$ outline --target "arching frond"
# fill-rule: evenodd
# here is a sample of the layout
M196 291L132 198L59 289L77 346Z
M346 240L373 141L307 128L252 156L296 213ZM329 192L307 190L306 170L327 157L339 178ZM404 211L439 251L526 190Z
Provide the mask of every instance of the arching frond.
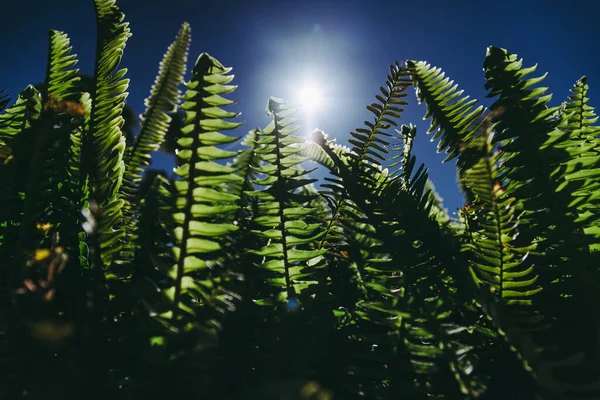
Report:
M438 152L446 151L448 157L443 161L449 161L458 155L460 151L459 146L461 142L466 141L476 132L481 123L481 117L484 111L483 106L476 106L477 100L469 100L469 96L460 97L464 91L458 90L458 85L444 75L441 69L433 67L425 62L408 61L407 67L411 70L419 102L426 104L426 113L425 118L431 118L431 123L428 133L436 131L431 141L439 139Z
M336 167L334 162L321 147L320 143L324 143L327 139L327 135L322 131L315 129L311 136L311 140L304 143L302 150L302 154L317 163L327 168L330 172L334 171ZM340 160L344 160L347 165L349 162L351 150L347 147L330 141L328 143L330 149L335 152Z
M403 99L406 95L405 90L411 84L410 80L406 78L407 72L397 63L390 66L390 75L388 75L385 87L380 87L381 95L376 96L378 103L373 103L367 106L367 109L374 114L374 122L365 121L366 128L359 128L350 134L354 137L348 141L353 145L349 156L352 160L353 170L356 172L362 167L364 162L367 161L376 165L380 165L382 160L385 160L385 156L388 152L386 148L389 143L387 138L392 136L385 131L392 126L397 126L396 119L400 118L403 110L401 107L408 103Z
M175 40L168 48L160 64L158 74L151 89L150 96L145 99L146 110L141 117L142 126L140 132L131 145L125 149L124 158L125 171L123 177L123 184L120 189L120 194L125 201L123 208L123 224L125 231L121 252L118 259L119 264L130 264L136 251L135 247L136 237L139 233L136 227L136 220L139 216L140 192L140 186L144 169L150 165L152 152L158 150L164 141L172 120L168 114L174 111L180 99L180 92L178 87L183 80L187 59L187 53L190 41L190 27L188 23L184 23L181 27Z

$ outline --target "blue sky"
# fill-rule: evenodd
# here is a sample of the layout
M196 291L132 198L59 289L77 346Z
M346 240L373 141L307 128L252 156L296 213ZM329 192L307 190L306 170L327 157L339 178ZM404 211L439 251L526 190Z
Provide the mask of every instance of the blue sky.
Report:
M128 102L138 114L143 112L143 102L154 80L160 59L184 20L192 26L192 42L188 65L188 76L194 61L201 52L207 52L234 69L236 83L239 87L232 97L240 100L236 107L245 123L238 134L269 123L263 109L270 95L291 99L307 81L317 81L325 95L325 104L313 121L304 121L305 132L317 126L345 145L350 132L372 118L364 106L373 100L384 80L390 63L406 59L424 60L442 68L470 95L488 105L482 68L486 47L492 45L506 48L524 58L525 65L539 64L538 71L550 73L544 83L554 95L553 102L559 105L579 76L588 75L590 85L591 105L600 105L600 57L596 56L600 34L600 2L593 0L538 1L512 0L493 2L471 0L437 1L338 0L266 1L261 0L231 1L206 0L190 1L178 0L160 1L122 0L117 3L123 8L133 34L128 42L122 65L128 68L131 81ZM50 28L68 32L80 61L79 68L85 73L93 72L95 35L94 13L91 0L30 1L4 3L1 25L3 59L0 65L0 83L15 96L26 84L40 82L44 76L47 48L46 30ZM462 205L462 196L457 188L454 162L441 165L443 157L425 134L428 123L422 120L425 108L417 105L414 93L410 92L408 106L401 122L417 124L418 132L415 153L419 160L428 166L430 174L450 213ZM159 154L152 167L167 167L169 158Z

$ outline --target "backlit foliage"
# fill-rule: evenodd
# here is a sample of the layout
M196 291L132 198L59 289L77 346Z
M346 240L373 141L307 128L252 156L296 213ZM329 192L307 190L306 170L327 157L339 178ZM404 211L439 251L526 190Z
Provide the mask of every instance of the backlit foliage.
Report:
M82 84L68 35L51 29L45 81L39 90L29 85L12 101L0 91L0 399L341 399L518 399L571 400L600 398L599 252L600 244L600 127L588 95L588 78L579 78L563 105L554 107L535 70L505 49L489 47L484 61L485 86L494 102L488 108L467 96L439 69L423 61L394 63L369 109L374 117L352 132L348 148L316 129L309 139L298 135L296 111L280 98L265 99L269 125L240 133L232 69L203 52L185 78L191 29L185 22L164 55L141 118L141 131L128 147L125 142L123 112L130 80L119 66L130 31L115 0L94 0L97 22L96 62L91 86ZM455 161L466 203L457 216L448 215L424 167L413 154L417 128L399 121L414 92L425 108L438 149ZM153 152L165 146L175 151L174 174L148 169ZM328 171L323 183L310 177L316 167Z

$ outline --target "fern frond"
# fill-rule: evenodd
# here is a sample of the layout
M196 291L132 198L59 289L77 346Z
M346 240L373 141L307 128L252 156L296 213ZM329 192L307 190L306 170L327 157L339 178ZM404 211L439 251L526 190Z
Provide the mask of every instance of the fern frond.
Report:
M493 106L497 123L494 128L498 133L494 139L495 143L502 142L502 151L507 155L500 171L510 182L506 188L507 195L519 199L524 211L521 221L526 226L518 240L527 243L538 237L545 239L540 242L542 252L546 246L551 246L561 254L572 254L587 250L587 245L577 213L576 205L570 194L584 188L593 181L577 179L577 162L589 147L580 145L581 139L570 136L564 127L566 115L560 120L552 119L558 107L550 108L546 105L551 96L544 94L548 88L531 88L544 78L525 79L536 67L522 68L522 61L505 50L490 47L485 63L487 86L491 90L490 97L500 94ZM595 168L590 173L590 179L594 178L597 172Z
M494 128L498 133L494 138L494 142L506 142L502 149L507 155L501 173L511 180L511 184L507 187L508 194L522 200L526 208L530 213L541 208L540 200L546 202L555 196L536 196L537 204L529 205L533 200L529 194L530 190L525 191L524 187L525 183L541 187L537 193L549 192L550 187L556 187L556 183L550 183L555 161L559 157L565 157L564 152L558 152L548 145L551 141L564 140L565 134L558 128L561 121L553 121L550 116L558 109L546 107L551 95L544 95L548 88L529 88L541 81L544 77L525 79L525 77L535 71L536 67L522 68L522 61L505 50L491 47L488 52L484 66L487 81L486 88L491 90L489 97L501 95L492 107L497 124ZM527 231L527 237L542 236L540 231ZM525 214L525 220L529 220L532 216ZM555 208L557 199L552 199Z
M127 39L131 34L122 12L115 4L115 0L94 0L97 19L97 35L96 60L92 98L92 107L88 130L84 133L82 153L82 171L89 177L90 199L98 205L99 209L96 216L98 227L96 239L97 243L92 246L98 259L94 263L98 275L106 273L107 280L127 279L128 273L111 268L112 260L121 250L121 242L124 232L119 226L122 216L123 200L118 197L125 167L122 159L125 146L125 139L122 132L123 119L122 115L129 79L122 79L128 70L122 69L117 71Z
M124 195L132 202L144 168L150 164L151 153L159 149L165 139L171 120L168 114L174 112L180 97L180 91L178 87L182 81L185 73L191 30L188 23L183 23L174 41L168 48L162 59L157 76L149 97L145 101L146 110L141 117L141 129L132 146L126 149L124 158L125 168L124 183L122 189Z
M31 123L39 117L42 109L42 103L40 93L33 86L29 85L18 95L17 101L13 105L6 109L4 113L0 115L0 139L7 144L19 133L31 127Z
M169 304L165 305L160 296L160 291L169 288L165 283L165 279L173 262L170 245L170 236L174 228L174 221L172 217L171 198L171 184L160 171L151 170L146 172L140 191L143 195L139 209L139 217L136 222L139 227L139 234L135 238L135 266L132 278L132 286L139 289L139 299L151 315L169 311Z
M254 253L266 257L262 267L270 270L273 276L271 280L275 291L269 302L281 302L297 308L298 295L310 285L316 283L305 278L310 277L308 272L321 264L323 250L304 250L301 246L316 242L323 235L318 225L297 221L299 217L308 217L316 210L302 206L314 196L297 193L297 189L316 181L302 177L308 173L296 166L307 159L300 156L301 150L296 144L305 140L290 135L299 129L293 125L295 110L291 109L281 99L271 98L266 106L267 114L273 116L273 122L261 132L262 137L258 144L263 146L255 151L266 165L257 168L257 172L264 174L265 178L257 180L254 183L267 188L251 193L261 201L259 208L260 216L254 220L267 230L256 232L258 236L271 242Z
M472 245L475 258L471 260L470 271L478 287L482 290L488 290L504 305L513 307L517 310L533 304L531 298L542 290L537 282L538 276L535 272L536 267L524 265L523 261L535 247L535 243L527 247L516 247L511 243L517 235L518 217L515 213L514 203L516 199L504 197L505 190L500 183L498 167L501 161L499 153L492 150L491 135L486 135L471 141L470 146L475 148L478 158L466 173L463 179L466 186L472 189L476 200L470 204L465 212L468 221L475 217L469 224L469 229L474 236ZM532 309L530 319L537 319Z
M427 133L435 132L431 140L434 141L440 139L438 146L438 152L446 151L448 155L444 162L451 160L458 155L460 151L459 146L461 142L466 141L476 132L482 121L481 117L484 111L483 106L476 106L477 100L469 100L469 96L460 97L464 91L458 90L458 85L446 77L440 68L436 68L422 61L408 61L407 66L413 73L412 77L416 88L416 93L420 103L425 103L427 108L425 118L431 118L431 124Z
M219 369L218 342L227 314L234 310L239 302L239 295L233 291L236 274L232 265L239 262L235 249L240 225L235 218L240 196L232 191L233 183L240 184L244 179L236 174L236 169L221 162L233 159L238 153L219 148L240 139L219 132L237 128L242 124L233 120L240 114L224 109L236 102L220 96L234 91L237 86L227 84L233 80L230 70L210 55L202 53L195 63L190 81L185 84L186 89L181 107L186 113L184 124L177 138L175 178L168 187L160 188L166 206L159 216L161 225L157 230L171 229L167 238L158 237L161 243L153 244L148 242L145 247L169 250L170 254L155 255L154 260L165 299L155 306L156 320L166 329L158 333L169 347L181 348L179 352L168 360L169 370L161 380L159 393L171 393L200 395L204 396L211 391L214 378L218 378L214 371ZM139 238L153 239L145 234Z
M392 390L401 394L408 380L414 382L414 394L456 397L461 396L480 397L485 391L485 382L468 366L475 357L470 347L464 343L465 327L456 322L457 300L455 280L459 279L452 271L456 271L456 251L451 234L441 229L431 212L433 204L425 187L428 180L427 172L422 166L417 169L415 157L411 155L404 167L403 180L396 179L386 184L380 192L377 206L380 222L376 224L377 234L390 250L391 262L388 267L380 263L382 271L374 279L372 288L379 292L379 299L364 304L365 308L375 312L399 317L388 322L389 328L399 336L396 352L396 374L410 374L411 379L395 378ZM446 247L440 248L439 243L445 243ZM371 221L374 214L369 213Z
M61 127L43 134L47 138L40 144L42 153L37 158L39 162L45 159L47 164L43 167L42 180L30 189L37 194L35 200L39 208L37 212L32 212L33 223L30 229L34 229L36 223L48 223L53 227L45 233L46 239L57 233L59 238L55 245L61 245L70 256L70 265L79 267L82 229L81 211L84 198L80 180L80 150L83 125L90 115L89 93L81 94L79 70L74 68L77 63L77 56L71 53L70 39L62 31L48 30L49 44L48 58L42 96L45 103L41 121L50 120L50 124ZM47 214L41 220L34 214ZM70 267L67 275L76 276ZM77 283L71 282L74 288Z
M425 186L428 199L428 201L431 205L431 209L430 214L440 225L445 225L449 223L450 219L447 208L445 208L443 203L443 199L438 193L431 179L428 179Z
M180 92L178 86L182 82L185 71L190 39L190 28L188 23L184 23L181 27L175 40L168 48L160 64L158 74L151 89L150 96L145 99L146 110L141 117L141 129L131 145L126 148L123 156L125 168L120 194L125 201L122 211L123 215L123 226L125 230L125 235L118 259L119 264L130 264L137 250L135 248L136 238L139 232L136 226L136 221L139 216L140 192L140 186L144 169L150 165L152 153L160 148L170 127L171 121L169 114L173 112L180 99Z
M197 60L190 81L185 85L188 89L183 98L186 102L180 107L186 111L185 125L178 140L176 175L183 179L173 182L175 197L174 201L175 211L173 217L175 224L173 235L173 250L174 264L169 273L174 285L166 291L172 303L171 311L162 316L176 329L183 329L199 307L223 312L232 308L232 295L223 290L224 267L215 264L220 254L225 251L228 236L239 229L233 222L233 212L237 207L238 196L227 192L223 184L229 181L234 169L214 161L231 158L237 154L215 147L238 140L218 132L239 127L241 123L227 120L237 117L238 113L226 111L221 107L235 103L219 95L234 91L237 86L227 85L233 78L229 73L232 68L226 68L210 55L202 53ZM203 323L214 320L214 316Z
M21 246L19 239L19 232L22 226L23 212L25 194L25 184L32 160L31 144L35 139L35 133L33 129L41 115L42 106L40 93L32 86L28 86L19 95L16 102L0 115L0 154L2 158L2 164L0 164L0 183L3 189L0 195L0 235L2 239L0 243L0 255L5 264L13 267L5 271L6 278L11 280L18 279L22 270L22 254L20 254Z
M48 30L49 42L48 60L44 85L44 92L42 95L46 102L51 96L58 101L67 100L78 100L80 92L78 87L80 79L78 75L79 69L70 68L77 64L77 55L71 54L70 40L66 34L62 32L54 30Z
M385 159L385 154L389 153L386 147L389 143L386 138L392 136L385 131L392 126L397 126L396 119L400 118L403 111L403 106L409 103L402 99L408 95L405 92L406 88L411 84L410 80L406 78L407 72L397 63L390 66L390 74L387 78L385 87L380 87L381 95L376 96L378 103L373 103L367 106L367 109L374 114L374 122L365 121L366 128L358 128L355 132L351 132L353 139L348 140L353 146L349 155L352 160L353 171L356 173L365 161L378 165Z
M574 87L569 90L573 93L569 96L569 100L565 104L563 112L571 116L567 121L566 129L573 130L571 131L578 130L578 134L581 136L595 135L599 128L593 125L598 122L598 117L595 113L594 108L589 103L589 99L588 95L589 91L588 78L584 75L575 83Z
M569 134L572 141L585 152L571 158L567 164L565 180L565 185L570 181L579 181L583 184L576 190L572 192L573 202L579 212L579 220L585 221L584 233L595 239L589 246L593 250L600 248L596 241L600 236L600 220L598 199L595 193L600 187L600 181L595 176L600 166L600 126L596 125L598 118L589 102L588 94L589 88L586 77L581 77L571 90L572 93L564 104L563 113L568 116L563 127Z
M71 136L74 131L79 131L81 124L81 120L67 115L44 112L35 127L35 134L31 139L28 150L31 154L31 160L28 170L29 172L25 178L24 192L23 217L19 234L19 246L25 255L39 247L49 247L51 242L58 244L63 242L51 237L59 232L65 234L65 243L76 241L77 234L80 229L75 221L70 229L74 235L68 235L66 215L78 215L80 209L73 209L69 199L62 196L71 194L62 189L68 178L69 149L71 145ZM50 224L51 228L46 230L37 229L38 224ZM23 261L19 256L15 262Z
M325 167L330 170L336 167L331 159L322 149L320 146L313 142L307 142L303 149L302 155L306 157L315 162Z
M397 341L389 343L378 338L376 344L384 349L378 357L379 364L392 365L390 371L385 374L390 380L390 396L416 396L430 394L456 396L460 393L475 395L483 391L484 387L464 366L469 352L458 337L463 329L452 322L452 288L447 282L453 278L447 273L455 262L452 255L457 250L450 247L440 248L439 243L453 242L441 232L438 222L430 218L431 204L425 192L427 174L423 166L415 169L416 161L409 148L399 163L403 170L391 176L388 171L373 167L367 170L371 178L360 183L356 182L349 170L325 142L321 140L320 145L334 161L340 178L333 189L341 192L346 191L374 229L368 234L378 241L367 261L369 275L365 280L365 287L369 289L368 301L359 303L357 314L366 322L375 322L386 327ZM384 355L396 351L394 360L387 359ZM442 303L435 299L447 299ZM405 143L410 144L410 137Z

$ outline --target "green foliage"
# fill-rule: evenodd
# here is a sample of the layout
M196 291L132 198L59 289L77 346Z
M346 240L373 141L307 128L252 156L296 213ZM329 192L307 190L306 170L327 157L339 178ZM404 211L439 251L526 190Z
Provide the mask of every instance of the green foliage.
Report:
M186 112L185 124L178 139L176 175L183 179L174 181L173 218L175 227L173 233L173 257L175 263L168 275L175 281L173 286L165 292L174 305L168 315L173 321L184 319L183 314L195 315L193 302L202 307L221 307L223 311L230 307L226 304L231 301L226 293L221 293L222 278L219 270L227 267L218 264L229 236L239 229L233 222L233 215L238 197L223 190L223 184L230 181L235 169L217 163L214 160L232 158L237 153L222 150L215 146L229 143L236 140L217 131L237 128L242 123L226 121L237 116L235 112L225 111L222 107L233 103L219 95L232 92L236 86L226 85L234 77L226 74L232 69L223 67L217 60L204 53L198 59L194 68L191 81L186 84L188 90L184 96L185 103L181 106Z
M163 142L172 118L168 114L173 112L179 101L180 93L178 86L182 82L185 71L191 32L189 24L184 22L174 42L170 45L161 62L156 80L151 90L150 96L145 100L146 109L141 118L142 122L141 129L132 146L126 149L124 159L126 170L124 175L125 183L123 187L124 196L132 196L136 191L136 186L140 184L142 171L150 164L151 153L159 148ZM126 180L134 178L131 183Z
M184 82L191 27L185 22L164 56L146 104L139 135L127 147L123 128L127 85L126 70L118 68L130 29L113 0L95 0L98 31L94 77L83 85L67 34L49 30L49 50L44 85L25 87L12 105L0 90L0 328L0 398L138 399L145 398L241 399L595 399L600 397L600 321L593 311L599 304L600 128L589 98L587 77L579 78L566 102L553 108L542 77L530 78L536 67L524 68L517 55L490 46L484 64L486 86L494 100L489 110L467 96L439 69L419 60L393 64L376 102L366 106L375 118L351 133L350 148L337 144L317 128L309 139L298 136L295 112L283 99L269 98L265 112L273 119L264 129L253 129L239 142L236 106L232 70L205 52L198 57L180 100L179 84ZM467 201L458 218L450 218L425 168L413 154L416 126L399 124L411 85L425 107L438 148L457 162L457 173ZM147 169L153 152L165 145L175 150L175 174ZM324 183L310 177L310 162L327 171Z
M445 161L452 159L459 154L460 143L467 142L477 129L483 110L483 106L474 107L478 100L469 100L469 96L460 97L464 91L458 90L458 85L448 78L444 78L445 75L440 68L435 68L424 62L410 62L406 63L413 73L414 83L419 101L426 104L426 113L425 118L431 118L431 125L428 134L438 129L431 140L440 139L438 146L438 151L445 151L450 154Z
M258 216L253 220L264 228L256 232L259 238L266 240L267 244L253 253L265 257L261 267L267 269L272 277L268 281L274 286L272 298L258 301L264 302L286 302L292 308L298 307L299 296L302 299L302 292L316 282L310 278L315 269L323 268L321 256L325 250L311 248L323 234L318 224L310 224L311 216L316 210L308 204L314 196L298 190L316 180L303 178L308 172L297 166L307 159L300 156L301 148L296 145L304 140L290 135L299 129L293 126L295 110L291 109L279 99L271 98L267 105L267 114L273 116L273 122L260 133L258 144L261 146L255 150L263 164L255 170L265 176L253 182L262 189L249 193L259 199Z

